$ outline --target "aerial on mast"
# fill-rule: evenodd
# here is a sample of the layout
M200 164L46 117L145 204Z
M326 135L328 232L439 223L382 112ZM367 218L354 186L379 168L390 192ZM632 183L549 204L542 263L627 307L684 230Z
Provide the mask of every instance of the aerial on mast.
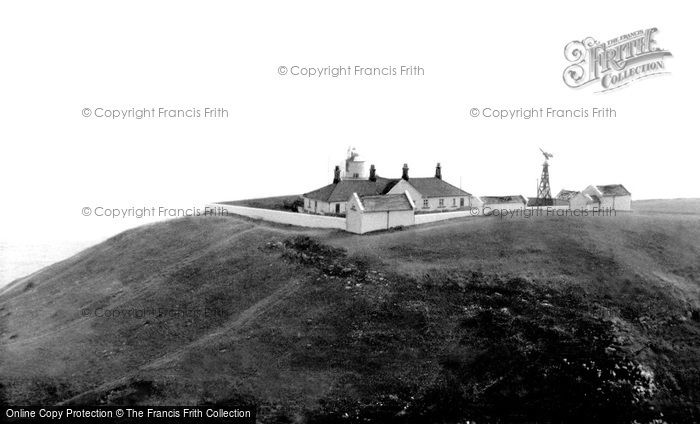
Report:
M541 148L540 149L545 158L545 160L551 159L553 156L553 154L546 152Z

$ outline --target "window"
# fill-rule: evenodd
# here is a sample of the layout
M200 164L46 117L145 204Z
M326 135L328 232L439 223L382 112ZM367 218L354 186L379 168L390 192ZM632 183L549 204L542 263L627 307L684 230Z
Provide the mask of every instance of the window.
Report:
M429 208L429 200L427 199L423 199L423 208Z
M452 206L456 206L456 198L453 198Z
M439 207L444 207L444 199L440 198L442 199L439 199Z
M340 213L340 204L338 203L336 203L335 208L335 213L338 214Z
M460 207L464 207L464 198L460 198Z

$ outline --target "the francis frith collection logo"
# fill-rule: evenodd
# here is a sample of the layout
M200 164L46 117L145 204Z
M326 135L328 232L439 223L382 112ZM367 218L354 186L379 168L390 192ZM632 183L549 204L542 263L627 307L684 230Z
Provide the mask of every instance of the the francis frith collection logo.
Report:
M563 76L564 81L569 87L578 88L594 83L599 84L599 92L611 91L622 87L634 81L651 76L667 73L665 58L671 56L670 52L657 46L654 37L657 32L657 27L625 34L605 42L599 42L591 37L586 38L581 41L572 41L565 46L564 53L566 60L571 62L564 71Z

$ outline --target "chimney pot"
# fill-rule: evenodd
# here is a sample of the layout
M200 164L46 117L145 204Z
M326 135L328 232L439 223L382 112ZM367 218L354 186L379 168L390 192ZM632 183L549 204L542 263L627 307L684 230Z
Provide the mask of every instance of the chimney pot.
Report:
M372 165L374 164L370 165L369 178L370 181L376 181L376 169L374 165Z
M441 167L440 163L437 163L435 174L435 177L439 179L442 179L441 168Z
M333 184L336 184L340 182L341 181L340 174L340 166L336 165L335 167L334 174Z
M408 182L409 178L408 172L409 170L408 165L405 163L403 166L402 171L403 171L402 175L402 179L407 180Z

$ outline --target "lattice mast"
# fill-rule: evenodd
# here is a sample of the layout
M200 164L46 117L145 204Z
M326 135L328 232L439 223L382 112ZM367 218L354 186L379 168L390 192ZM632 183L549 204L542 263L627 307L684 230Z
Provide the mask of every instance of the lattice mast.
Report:
M537 194L538 201L544 204L548 205L552 203L551 189L550 187L548 165L549 167L548 160L553 157L553 155L544 151L540 147L540 150L545 158L543 165L541 177L539 183Z

